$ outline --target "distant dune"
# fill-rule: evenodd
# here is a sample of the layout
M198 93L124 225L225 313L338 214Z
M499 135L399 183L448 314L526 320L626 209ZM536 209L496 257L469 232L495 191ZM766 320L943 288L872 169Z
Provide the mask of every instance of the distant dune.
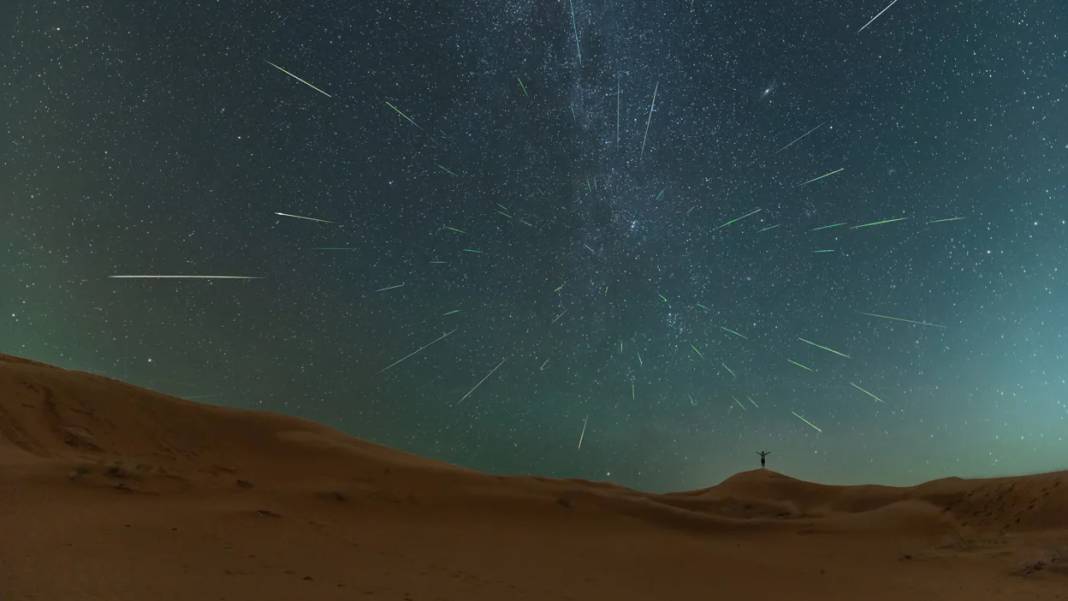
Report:
M912 487L820 485L764 470L741 473L703 490L659 495L599 482L487 475L362 441L315 423L286 416L201 405L99 377L0 354L0 600L315 600L319 599L484 600L896 599L1068 599L1068 472L982 480L944 479Z

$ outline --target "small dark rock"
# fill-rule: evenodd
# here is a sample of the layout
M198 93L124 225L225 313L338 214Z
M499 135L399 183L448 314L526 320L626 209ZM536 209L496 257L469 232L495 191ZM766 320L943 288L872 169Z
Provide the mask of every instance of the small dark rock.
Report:
M559 497L556 502L560 505L565 508L570 509L574 508L574 501L569 498L565 497Z
M249 488L253 488L253 483L241 479L236 480L236 484L239 488L243 488L247 489Z
M120 479L124 479L129 477L131 475L125 469L118 465L112 465L105 472L108 477Z

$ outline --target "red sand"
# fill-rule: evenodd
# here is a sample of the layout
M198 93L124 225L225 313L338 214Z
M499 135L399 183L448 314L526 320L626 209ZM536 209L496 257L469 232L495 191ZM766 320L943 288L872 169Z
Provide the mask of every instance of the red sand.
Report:
M791 600L1068 599L1068 472L983 480L944 479L914 487L828 486L796 480L771 471L744 472L705 490L663 495L644 493L606 483L486 475L367 443L313 423L289 417L199 405L100 377L0 355L0 599L219 600L391 599L410 600L786 599Z

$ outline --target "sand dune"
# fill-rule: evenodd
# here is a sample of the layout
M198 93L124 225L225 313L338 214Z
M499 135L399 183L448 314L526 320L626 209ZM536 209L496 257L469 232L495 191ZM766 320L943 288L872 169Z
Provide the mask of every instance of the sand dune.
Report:
M1068 599L1068 472L982 480L944 479L913 487L820 485L764 470L740 473L711 488L660 496L606 483L487 475L355 439L315 423L279 415L199 405L105 378L0 355L0 599L395 599L399 600L562 599Z

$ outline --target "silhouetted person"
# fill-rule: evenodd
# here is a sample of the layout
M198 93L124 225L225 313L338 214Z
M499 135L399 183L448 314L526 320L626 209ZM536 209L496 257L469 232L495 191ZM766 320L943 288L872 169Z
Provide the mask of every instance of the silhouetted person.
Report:
M765 468L766 463L766 459L765 459L767 455L771 455L769 451L760 451L756 454L760 455L761 469Z

